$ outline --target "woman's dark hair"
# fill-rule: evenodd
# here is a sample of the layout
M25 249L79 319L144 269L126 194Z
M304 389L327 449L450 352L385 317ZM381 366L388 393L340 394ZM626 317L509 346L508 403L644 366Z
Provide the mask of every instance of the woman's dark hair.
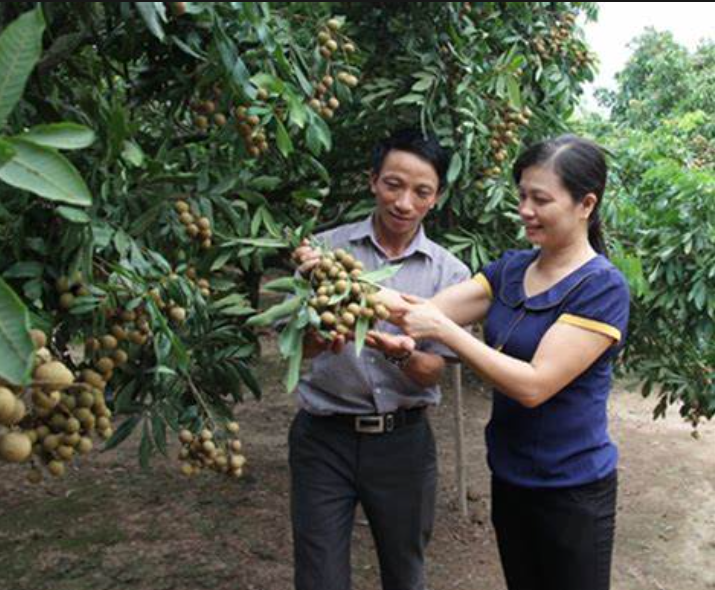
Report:
M603 149L593 141L569 134L538 143L530 147L518 157L513 167L513 180L518 185L525 170L533 166L548 166L552 168L575 202L580 203L589 193L593 193L598 199L589 219L588 238L591 245L597 252L606 255L606 247L602 232L599 210L605 190L607 178L607 165Z
M391 150L395 150L409 152L421 158L431 164L437 174L439 181L438 191L441 192L445 189L447 172L451 155L439 143L433 134L423 134L421 130L416 128L406 128L394 132L388 137L378 142L373 151L372 158L372 172L376 175L380 174L385 159Z

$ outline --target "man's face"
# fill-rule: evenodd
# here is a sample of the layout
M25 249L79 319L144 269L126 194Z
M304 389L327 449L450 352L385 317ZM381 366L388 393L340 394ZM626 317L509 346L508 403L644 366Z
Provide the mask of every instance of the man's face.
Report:
M385 237L391 238L410 237L414 234L425 216L435 204L439 196L439 177L434 167L427 161L409 152L393 150L386 156L379 174L372 174L370 182L371 190L376 198L376 220Z

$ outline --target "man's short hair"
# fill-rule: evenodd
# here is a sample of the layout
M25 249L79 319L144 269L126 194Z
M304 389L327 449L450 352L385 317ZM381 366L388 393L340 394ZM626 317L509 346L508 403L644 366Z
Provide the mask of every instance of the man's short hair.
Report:
M372 172L376 175L380 174L385 159L390 151L395 150L409 152L431 164L437 174L439 181L439 192L444 191L450 158L448 151L440 145L436 137L429 133L425 134L418 128L406 128L395 131L388 137L378 142L373 151L372 158Z

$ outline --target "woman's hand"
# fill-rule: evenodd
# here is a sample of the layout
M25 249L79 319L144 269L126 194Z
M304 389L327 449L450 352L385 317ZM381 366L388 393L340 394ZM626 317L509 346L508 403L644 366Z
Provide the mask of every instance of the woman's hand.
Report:
M390 312L390 316L387 321L396 325L401 325L400 323L405 314L410 310L415 303L420 303L425 300L416 296L404 294L389 288L382 288L376 295L378 302L384 306Z
M394 323L401 328L403 332L415 340L426 339L430 339L441 340L445 327L451 322L438 307L429 301L412 296L403 294L402 298L407 305L407 308L401 316L395 318Z

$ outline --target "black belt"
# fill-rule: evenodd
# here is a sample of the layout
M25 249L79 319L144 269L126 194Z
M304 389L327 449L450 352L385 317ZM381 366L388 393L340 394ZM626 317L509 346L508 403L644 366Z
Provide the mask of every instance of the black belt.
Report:
M423 421L426 417L425 406L406 409L402 408L395 411L382 414L359 415L351 414L311 415L315 419L340 426L357 433L374 434L388 433L398 428Z

